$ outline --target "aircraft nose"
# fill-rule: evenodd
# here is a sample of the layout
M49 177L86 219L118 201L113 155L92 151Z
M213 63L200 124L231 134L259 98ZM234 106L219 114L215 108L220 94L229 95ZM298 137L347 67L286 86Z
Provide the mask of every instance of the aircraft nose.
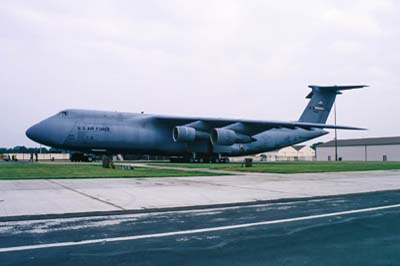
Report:
M50 118L41 122L30 127L26 132L26 136L30 139L36 142L44 145L56 147L60 145L64 142L66 137L64 133L65 133L63 129L55 119Z
M29 128L26 132L26 136L30 139L36 142L40 142L40 131L41 133L40 126L37 124Z

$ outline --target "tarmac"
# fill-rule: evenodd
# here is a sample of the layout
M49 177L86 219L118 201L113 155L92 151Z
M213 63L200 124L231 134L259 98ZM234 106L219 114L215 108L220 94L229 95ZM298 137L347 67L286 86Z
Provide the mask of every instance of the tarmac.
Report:
M0 181L0 220L12 219L17 217L43 215L62 215L67 214L138 211L174 208L193 208L197 206L224 205L244 203L317 197L381 191L400 190L400 170L389 171L348 172L334 173L298 174L263 174L253 173L225 176L162 178L75 179Z
M0 266L27 265L49 266L56 265L98 266L107 265L196 265L237 266L248 265L259 266L321 265L352 265L356 266L397 265L400 260L400 228L398 224L400 217L400 191L391 191L337 196L280 202L243 205L186 210L116 214L110 215L35 219L29 220L0 222Z

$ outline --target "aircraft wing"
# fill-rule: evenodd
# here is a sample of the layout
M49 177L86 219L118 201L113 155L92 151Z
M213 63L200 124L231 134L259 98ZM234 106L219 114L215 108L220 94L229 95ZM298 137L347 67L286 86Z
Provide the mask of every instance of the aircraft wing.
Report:
M265 131L276 128L284 128L291 129L302 128L307 130L318 129L325 129L323 128L332 129L357 130L365 130L364 128L352 127L348 126L332 125L317 123L311 123L294 121L294 122L273 121L253 120L210 118L191 118L163 116L155 116L154 118L159 121L174 126L184 126L193 128L200 131L211 133L214 129L219 128L229 129L241 134L252 136Z

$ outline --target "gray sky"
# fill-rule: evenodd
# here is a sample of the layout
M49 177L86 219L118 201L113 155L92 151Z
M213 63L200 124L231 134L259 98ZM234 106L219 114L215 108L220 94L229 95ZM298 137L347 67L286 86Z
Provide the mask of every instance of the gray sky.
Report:
M326 0L282 1L268 0L237 1L233 0L171 1L69 1L34 1L2 0L0 4L0 87L1 93L0 146L36 145L25 137L25 130L31 125L63 109L78 108L195 116L280 120L297 120L305 106L309 84L367 84L372 86L364 90L351 91L338 98L338 124L367 127L370 131L362 132L339 131L340 138L400 135L399 113L400 51L400 2L387 0L334 1ZM319 140L332 139L332 134Z

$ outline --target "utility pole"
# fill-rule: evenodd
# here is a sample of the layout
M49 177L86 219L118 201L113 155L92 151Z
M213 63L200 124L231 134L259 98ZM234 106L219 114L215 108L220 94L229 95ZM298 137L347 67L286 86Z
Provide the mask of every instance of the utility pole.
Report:
M338 161L338 145L337 134L337 130L336 128L334 129L335 133L335 139L334 137L335 145L335 161ZM336 102L335 100L334 107L334 123L336 127L337 124L337 115L336 106Z

